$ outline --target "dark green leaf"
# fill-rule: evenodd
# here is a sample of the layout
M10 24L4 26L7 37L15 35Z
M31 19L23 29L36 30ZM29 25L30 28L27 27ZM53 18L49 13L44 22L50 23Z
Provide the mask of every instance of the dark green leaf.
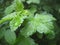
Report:
M1 28L0 33L0 39L4 36L5 30L5 28Z
M21 37L17 39L19 40L16 45L37 45L34 41L34 40L30 38L26 38L22 36L19 36Z
M5 40L10 44L14 44L16 39L16 37L15 32L10 31L12 30L7 30L5 33Z

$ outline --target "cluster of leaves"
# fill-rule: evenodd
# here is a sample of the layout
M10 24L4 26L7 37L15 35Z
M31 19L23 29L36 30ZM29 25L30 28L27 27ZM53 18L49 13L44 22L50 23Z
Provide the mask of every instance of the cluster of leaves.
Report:
M60 23L59 12L59 4L56 2L60 2L57 0L55 0L53 5L50 5L54 2L51 0L14 0L12 1L8 0L6 1L11 2L13 3L9 4L9 6L5 7L7 6L3 7L6 9L2 12L5 13L1 15L3 15L1 19L0 20L0 45L58 45L56 44L60 45L56 42L59 42L60 41L59 37L60 39L59 35L60 31L59 30L59 25L57 24L60 24L59 21Z

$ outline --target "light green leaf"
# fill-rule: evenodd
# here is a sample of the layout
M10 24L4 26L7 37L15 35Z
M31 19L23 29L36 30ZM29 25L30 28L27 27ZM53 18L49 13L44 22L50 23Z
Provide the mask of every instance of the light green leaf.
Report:
M16 39L16 37L15 33L10 30L7 30L5 33L5 40L10 44L14 44Z
M18 15L10 21L10 27L11 31L15 31L20 25L21 27L21 25L23 22L24 21L23 18Z
M10 27L11 31L15 31L18 27L20 27L24 20L25 19L26 19L28 15L25 9L21 14L21 12L17 12L17 14L10 22Z
M46 22L55 21L56 19L50 14L46 13L42 13L40 14L36 14L35 19L38 21L46 23Z
M37 31L40 33L45 33L49 32L49 31L54 29L54 21L55 19L52 15L48 14L40 14L39 16L39 14L35 16L36 24L38 21L37 27Z
M50 29L51 28L47 28L49 27L45 25L46 24L40 23L37 27L37 31L40 33L46 33L50 31L52 28Z
M39 4L40 2L40 0L27 0L27 2L28 4L33 3Z

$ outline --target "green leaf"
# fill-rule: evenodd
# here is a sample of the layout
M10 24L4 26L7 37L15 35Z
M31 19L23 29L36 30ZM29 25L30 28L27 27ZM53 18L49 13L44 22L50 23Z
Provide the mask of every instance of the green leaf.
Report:
M14 44L16 39L16 37L15 33L10 30L7 30L5 33L5 40L10 44Z
M49 31L54 29L54 23L53 22L55 19L52 15L48 14L39 14L41 15L37 14L39 15L36 14L35 19L37 24L38 21L37 27L37 31L40 33L45 33L49 32Z
M35 18L36 20L44 23L52 21L53 21L57 20L50 14L43 12L45 13L37 14L36 14Z
M0 24L4 23L5 22L10 20L16 16L16 12L14 12L4 17L0 20Z
M36 14L35 17L34 17L26 24L24 28L23 27L21 31L20 31L23 36L28 37L35 33L36 31L42 34L43 33L47 34L46 33L48 32L49 34L49 31L54 29L54 23L55 19L52 15L43 13L41 14Z
M28 13L27 15L28 11L27 13L25 9L21 14L21 12L17 12L17 14L10 22L10 27L11 31L15 31L18 27L20 27L24 20L25 18L26 20Z
M26 36L24 37L29 37L30 36L34 33L36 32L35 28L33 24L33 23L28 22L28 24L26 24L26 25L21 31L21 35Z
M37 11L37 7L35 5L31 5L30 9L28 10L33 14Z
M17 15L17 16L10 21L10 27L11 31L15 31L20 25L21 27L21 25L23 22L24 21L23 18Z
M48 28L48 26L44 25L46 24L40 23L37 27L37 31L40 33L45 33L50 32L48 31L52 29Z
M16 5L15 10L18 11L22 11L24 9L24 5L23 4L20 0L16 0Z
M40 2L40 0L27 0L27 2L28 4L33 3L39 4Z
M18 41L16 45L37 45L34 41L34 40L30 38L26 38L22 36L21 35L19 39L18 37Z

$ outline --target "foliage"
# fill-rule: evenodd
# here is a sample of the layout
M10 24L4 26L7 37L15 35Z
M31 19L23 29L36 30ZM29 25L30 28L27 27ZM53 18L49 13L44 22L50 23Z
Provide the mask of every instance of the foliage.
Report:
M59 37L60 31L60 27L59 29L60 25L60 8L59 4L60 6L60 1L58 0L12 0L14 1L10 0L1 0L0 3L1 3L0 6L0 45L60 45L59 40L60 42L60 35Z

